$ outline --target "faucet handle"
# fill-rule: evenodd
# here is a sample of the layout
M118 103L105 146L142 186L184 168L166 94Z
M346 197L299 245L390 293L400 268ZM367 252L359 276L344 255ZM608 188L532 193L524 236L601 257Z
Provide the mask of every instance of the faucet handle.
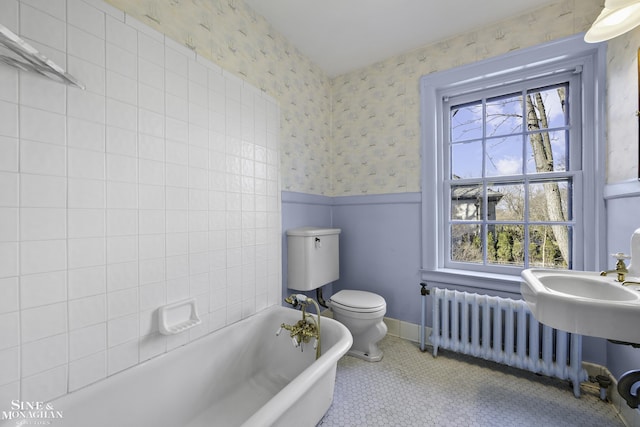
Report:
M621 252L618 252L610 255L616 259L616 260L621 261L625 260L630 259L630 256Z

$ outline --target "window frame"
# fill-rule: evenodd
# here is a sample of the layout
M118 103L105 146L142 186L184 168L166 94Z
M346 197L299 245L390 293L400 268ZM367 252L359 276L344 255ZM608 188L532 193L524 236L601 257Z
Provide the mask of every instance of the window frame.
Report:
M451 253L451 238L449 226L457 222L451 219L452 200L444 194L449 194L454 182L461 184L480 184L483 188L483 211L487 209L486 192L489 186L521 182L524 187L551 179L570 179L572 183L572 210L573 217L562 224L570 226L572 230L582 222L583 202L581 192L574 190L581 187L582 170L581 105L581 75L572 70L541 77L536 77L484 90L449 97L445 95L443 101L442 131L443 183L441 214L443 218L443 232L446 236L443 240L443 255ZM530 173L521 169L521 173L508 176L486 176L486 163L483 150L482 168L484 176L459 180L451 180L451 147L453 143L448 136L451 124L450 115L451 107L477 101L488 100L507 94L530 92L533 88L550 87L566 82L569 88L567 101L569 122L562 127L569 133L569 170L540 173ZM483 264L469 263L451 260L449 256L443 256L443 266L448 268L516 275L520 274L522 267L487 263L487 254L483 251ZM472 222L479 224L484 237L484 227L494 224L521 224L526 227L537 223L526 218L517 222L489 220L484 212L481 219ZM572 233L571 254L582 245L582 233ZM528 264L527 257L529 252L527 246L528 238L525 233L525 256L524 263ZM494 139L483 135L483 148L488 140ZM551 225L551 221L539 224ZM524 161L526 151L522 151ZM525 135L529 132L523 129ZM528 204L525 200L525 210Z
M580 270L598 270L606 261L606 237L604 199L605 119L604 102L605 96L606 48L604 44L586 44L580 34L571 37L516 51L494 58L423 76L420 81L421 115L422 191L422 280L474 288L489 289L519 294L520 268L515 268L507 273L485 268L473 269L450 268L445 263L448 234L443 231L447 225L444 195L445 162L448 157L445 150L443 118L449 112L444 110L444 98L506 86L512 83L562 72L574 72L580 74L581 114L582 121L580 131L582 137L581 168L574 182L574 192L579 193L583 206L573 232L578 238L573 247L573 268Z

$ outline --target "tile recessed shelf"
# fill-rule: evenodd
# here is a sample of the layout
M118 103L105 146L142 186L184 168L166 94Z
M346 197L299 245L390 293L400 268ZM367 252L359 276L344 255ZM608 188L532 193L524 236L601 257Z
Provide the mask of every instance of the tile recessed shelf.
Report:
M48 78L68 84L85 90L85 86L59 66L38 51L0 23L0 47L5 47L0 49L0 62L1 62L26 72L34 72L42 75Z

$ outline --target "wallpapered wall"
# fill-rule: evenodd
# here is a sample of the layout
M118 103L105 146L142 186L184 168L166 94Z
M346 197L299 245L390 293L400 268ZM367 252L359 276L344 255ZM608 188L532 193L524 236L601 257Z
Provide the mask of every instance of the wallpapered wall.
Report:
M586 30L600 11L602 0L562 0L550 5L482 29L426 46L364 69L338 77L332 81L332 96L334 100L334 195L345 195L375 193L391 193L420 191L420 115L419 79L423 75L447 69L571 35Z
M282 190L334 196L412 192L420 191L420 169L419 78L423 75L484 59L585 31L599 13L603 4L603 0L560 0L526 14L456 37L438 42L341 76L330 81L320 68L299 52L294 46L240 0L106 0L111 4L183 43L276 98L281 102ZM635 73L635 45L632 35L609 42L609 74L623 77L610 84L608 112L611 142L608 146L608 181L613 182L636 177L637 140L635 122L627 117L635 112L635 91L629 91L630 73Z

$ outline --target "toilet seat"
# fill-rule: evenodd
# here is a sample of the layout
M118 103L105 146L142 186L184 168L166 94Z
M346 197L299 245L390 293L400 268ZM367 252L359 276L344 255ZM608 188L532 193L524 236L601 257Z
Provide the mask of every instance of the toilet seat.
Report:
M372 292L353 290L342 290L331 296L330 300L331 306L340 309L351 312L364 313L372 313L380 311L386 311L386 302L383 297Z

